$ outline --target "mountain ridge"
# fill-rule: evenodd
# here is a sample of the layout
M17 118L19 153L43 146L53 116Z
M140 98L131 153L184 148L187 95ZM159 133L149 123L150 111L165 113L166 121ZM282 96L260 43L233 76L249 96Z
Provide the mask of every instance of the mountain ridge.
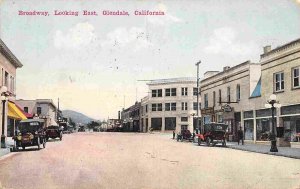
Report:
M62 110L62 113L64 117L70 118L76 123L86 124L92 121L94 121L96 120L92 118L80 112L79 112L72 110Z

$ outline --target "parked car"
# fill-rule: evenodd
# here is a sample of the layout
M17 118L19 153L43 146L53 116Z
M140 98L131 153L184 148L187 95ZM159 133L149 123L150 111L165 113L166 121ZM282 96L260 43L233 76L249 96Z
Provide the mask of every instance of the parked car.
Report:
M78 130L78 132L85 132L85 127L84 126L80 126Z
M181 141L186 140L190 141L190 142L194 140L194 135L188 130L181 130L181 132L177 134L177 141Z
M47 126L46 134L46 138L48 142L49 138L55 139L56 138L60 138L58 139L62 140L62 135L63 137L62 131L58 125L52 125L48 127Z
M15 139L15 145L14 147L17 151L21 146L23 150L27 147L30 146L35 146L39 149L40 149L42 145L44 149L46 146L46 139L45 124L43 119L28 119L26 120L22 120L17 126L15 134L13 137L14 141Z
M228 127L228 125L220 123L210 123L204 125L203 133L197 134L198 140L198 145L201 145L202 142L205 142L207 146L213 146L221 142L222 146L226 146L226 131Z

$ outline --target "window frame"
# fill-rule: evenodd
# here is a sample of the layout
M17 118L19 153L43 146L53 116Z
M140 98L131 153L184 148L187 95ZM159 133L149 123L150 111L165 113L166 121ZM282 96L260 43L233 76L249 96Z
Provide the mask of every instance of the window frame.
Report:
M279 71L281 72L277 72L273 74L273 91L276 92L283 92L285 87L284 84L285 86L284 81L284 71ZM280 76L280 80L279 81L275 81L278 79L277 78L276 76L278 75ZM277 90L277 83L279 84L279 88L281 89Z
M237 84L236 89L236 100L237 102L241 100L241 91L240 84Z
M182 87L181 90L181 95L184 96L188 96L188 88L186 87Z
M296 89L300 88L300 66L298 67L296 67L292 68L292 75L291 73L292 79L292 89ZM298 76L296 78L294 72L297 68L298 72ZM295 79L298 78L298 86L295 86Z

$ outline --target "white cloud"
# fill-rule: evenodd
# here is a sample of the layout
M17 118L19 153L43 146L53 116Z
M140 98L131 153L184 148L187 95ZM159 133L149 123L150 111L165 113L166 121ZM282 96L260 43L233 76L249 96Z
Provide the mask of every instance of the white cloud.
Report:
M209 44L204 49L206 53L215 54L225 55L236 56L241 56L246 57L252 55L254 51L255 53L257 50L257 45L253 42L244 42L240 41L237 37L238 37L237 33L234 29L227 27L222 27L224 28L219 28L214 30L213 34L209 39Z
M87 46L88 45L97 39L97 37L95 33L94 32L94 26L87 22L83 22L85 23L79 23L77 24L73 27L69 29L69 30L65 35L62 31L58 30L57 30L54 37L54 46L59 49L64 48L71 48L71 49L75 48L79 48L83 46Z
M105 48L121 49L127 47L125 48L130 48L134 50L135 51L152 46L152 44L148 40L147 32L142 28L137 27L133 27L129 29L122 27L120 27L111 32L107 34L106 38L101 44L102 47Z

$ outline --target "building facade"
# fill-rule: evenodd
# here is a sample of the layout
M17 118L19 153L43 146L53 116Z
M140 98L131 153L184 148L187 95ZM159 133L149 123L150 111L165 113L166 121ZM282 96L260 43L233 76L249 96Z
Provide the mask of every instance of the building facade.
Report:
M0 124L1 125L0 130L2 136L5 144L5 139L8 134L11 136L14 130L16 122L22 119L27 119L18 110L14 103L16 95L16 69L24 66L20 62L9 49L0 38L0 70L1 78L0 76L1 90L1 95L5 100L1 104L1 111L2 113L4 107L4 115L1 113L0 116L1 121ZM2 122L4 116L4 125Z
M151 128L157 131L171 131L176 130L177 133L182 129L188 129L192 131L196 129L195 127L194 119L196 115L197 108L200 109L201 104L197 104L197 98L198 92L197 87L197 82L196 78L177 78L167 79L153 80L147 84L149 88L148 99L143 102L141 106L145 108L144 120L146 125L145 130L149 130Z
M264 47L264 52L261 56L262 77L261 90L261 94L263 98L263 101L267 101L271 94L275 94L277 97L277 99L281 105L281 108L277 108L276 114L277 116L276 122L278 127L284 127L284 140L291 142L300 142L300 39L298 39L271 50L271 46Z
M244 117L243 114L244 110L252 109L255 107L255 103L250 102L250 98L254 96L255 90L259 82L260 82L261 70L260 64L252 63L248 61L230 68L229 66L223 68L223 71L219 72L215 71L210 71L205 73L204 78L201 82L201 86L200 90L201 94L202 104L201 112L203 123L204 124L212 122L216 122L228 124L229 140L237 140L237 132L239 127L243 127L243 121ZM253 138L253 136L248 136L249 133L253 133L253 130L247 130L246 135L248 139Z
M16 100L16 104L25 112L37 116L42 119L45 119L46 126L54 125L58 125L57 122L57 117L58 113L57 108L53 102L52 99L44 99L28 100L18 99L20 100Z
M135 104L126 109L123 109L121 113L121 119L123 131L132 132L140 132L140 112L141 104L140 102L136 102Z
M149 97L147 96L142 99L141 100L140 117L140 131L143 132L148 132L149 128L148 121L148 116L149 104L148 106Z

